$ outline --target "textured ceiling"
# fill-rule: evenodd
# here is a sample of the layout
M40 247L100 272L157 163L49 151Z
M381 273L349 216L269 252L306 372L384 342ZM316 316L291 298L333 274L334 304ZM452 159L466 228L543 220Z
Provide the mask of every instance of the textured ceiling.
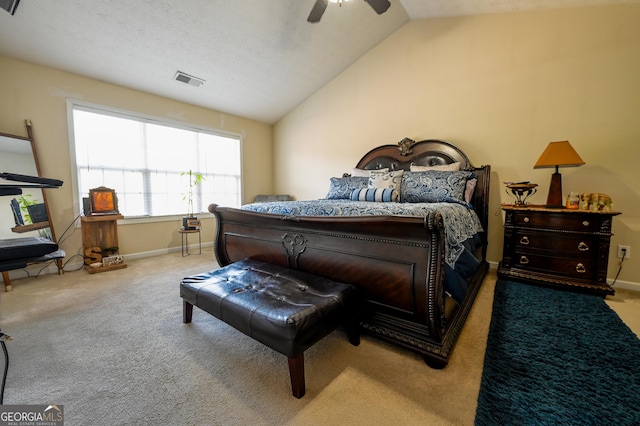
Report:
M640 1L598 0L390 0L392 5L386 13L378 16L363 0L352 0L341 5L330 4L319 24L310 24L305 20L316 0L22 0L14 16L0 10L0 55L60 69L104 81L267 123L274 123L345 69L373 47L411 19L535 9L543 7L559 7ZM201 88L172 80L177 70L206 80Z
M551 9L594 6L611 4L638 3L640 0L400 0L411 19L418 19L453 16L461 16L494 13L500 13L526 11L545 9Z

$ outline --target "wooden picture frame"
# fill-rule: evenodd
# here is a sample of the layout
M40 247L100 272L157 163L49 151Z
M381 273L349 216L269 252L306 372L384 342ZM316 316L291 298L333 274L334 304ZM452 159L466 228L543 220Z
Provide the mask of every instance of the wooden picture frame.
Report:
M119 214L117 203L117 198L115 190L102 186L100 187L89 190L89 198L92 215L98 215Z

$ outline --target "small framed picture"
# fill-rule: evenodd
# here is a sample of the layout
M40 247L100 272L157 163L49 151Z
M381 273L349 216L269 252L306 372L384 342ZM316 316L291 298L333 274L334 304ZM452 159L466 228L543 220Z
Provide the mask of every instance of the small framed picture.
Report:
M119 214L117 203L117 198L115 190L103 186L89 190L89 198L92 215Z
M102 260L102 265L106 267L120 264L124 262L124 260L123 256L119 255L113 255L115 256L104 257Z

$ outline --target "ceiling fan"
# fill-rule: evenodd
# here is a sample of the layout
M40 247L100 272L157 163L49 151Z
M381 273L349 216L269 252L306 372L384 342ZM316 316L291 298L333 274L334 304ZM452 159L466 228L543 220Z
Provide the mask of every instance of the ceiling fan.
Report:
M316 1L308 17L307 21L313 23L319 22L328 5L328 0L316 0ZM375 12L379 15L387 11L390 6L390 2L387 0L363 0L366 2L373 8ZM341 4L343 0L337 0Z

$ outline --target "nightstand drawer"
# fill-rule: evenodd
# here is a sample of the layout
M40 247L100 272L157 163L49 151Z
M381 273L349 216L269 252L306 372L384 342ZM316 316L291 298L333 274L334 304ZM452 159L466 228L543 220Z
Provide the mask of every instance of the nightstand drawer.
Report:
M578 279L591 280L595 279L596 269L596 261L590 258L582 259L563 258L555 256L543 256L530 253L516 252L512 267L517 269L564 276Z
M516 212L514 218L514 222L516 226L523 227L535 227L568 231L597 232L600 228L600 218L596 216L579 213L546 213L542 214L539 212Z
M536 250L557 252L561 256L568 255L591 256L595 256L597 245L597 240L590 235L569 235L565 237L557 234L551 235L547 233L536 233L535 231L517 230L514 234L515 247L517 251L522 249L536 251Z

